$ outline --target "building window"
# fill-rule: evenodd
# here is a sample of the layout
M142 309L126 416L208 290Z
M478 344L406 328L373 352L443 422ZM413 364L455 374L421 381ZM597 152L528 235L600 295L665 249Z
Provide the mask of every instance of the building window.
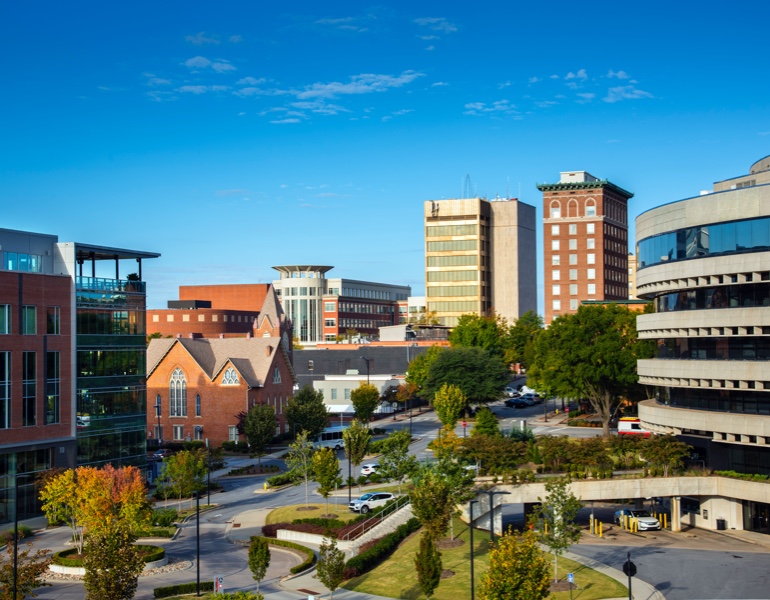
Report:
M587 264L595 264L595 254L593 253L588 253L587 256Z
M11 353L6 351L0 353L0 429L6 429L10 427L11 371L10 367Z
M36 335L36 306L22 306L22 335Z
M552 240L551 244L551 248L553 251L557 251L560 250L560 241L558 240Z
M196 414L196 418L201 416L201 399L200 394L196 394L196 406L195 410Z
M324 305L324 311L327 312L333 312L336 310L335 307L335 303L333 302L325 302Z
M337 400L337 390L336 388L332 388L331 391L331 400Z
M328 318L324 320L324 325L327 327L335 327L336 325L336 319L334 318Z
M47 334L52 335L60 335L60 309L57 305L52 307L47 307Z
M578 309L578 300L576 299L570 299L570 310L574 311Z
M351 398L351 389L347 388L345 389L344 390L344 399L346 400L350 400Z
M184 440L184 426L182 425L174 425L173 428L173 440L175 441L179 441Z
M46 403L45 424L55 424L60 422L60 375L59 352L46 352Z
M576 284L570 284L570 295L577 295L578 293L578 285Z
M275 367L273 377L273 383L275 384L279 384L282 382L281 379L281 375L279 367Z
M587 234L594 234L595 232L595 224L593 223L588 223L586 226L586 230Z
M595 295L596 291L596 285L593 283L591 283L587 285L587 291L588 295Z
M569 235L576 235L577 233L577 224L572 223L574 224L569 224Z
M22 408L23 426L27 427L36 425L36 352L23 352L22 391Z
M336 334L325 334L324 338L325 338L324 342L335 342L336 340Z
M552 225L551 230L552 235L556 236L559 235L560 226L558 225Z
M559 280L560 280L560 270L556 269L557 270L552 270L552 280L556 281Z
M237 442L238 440L238 427L236 426L229 426L228 429L228 437L229 441L232 441Z
M194 440L199 441L203 440L203 427L201 426L195 426L194 429Z
M552 256L552 265L556 266L560 265L560 255L555 254L553 255Z
M570 239L569 242L569 249L572 250L576 250L577 248L577 239Z
M595 269L591 268L589 269L587 269L587 279L592 280L593 280L596 278L595 273Z
M234 368L230 367L225 371L222 382L223 385L235 385L239 384L239 380L236 372Z
M551 203L550 210L550 218L561 218L561 216L560 205L558 201L554 201Z
M556 299L555 298L552 302L552 308L554 311L558 311L561 310L561 304L560 300Z
M572 280L577 280L577 269L570 269L569 272L569 279Z
M560 285L553 285L552 288L552 295L558 296L561 292L560 289Z
M590 217L596 216L596 207L595 203L593 199L590 199L586 201L585 216Z
M569 257L569 264L572 265L577 265L578 263L578 258L577 254L570 254Z
M595 249L595 238L587 238L586 241L586 245L587 249Z
M172 374L169 386L170 410L170 417L187 417L186 394L186 380L181 369L177 368Z
M10 309L10 305L4 304L6 305L0 305L0 334L4 335L12 333L11 332Z

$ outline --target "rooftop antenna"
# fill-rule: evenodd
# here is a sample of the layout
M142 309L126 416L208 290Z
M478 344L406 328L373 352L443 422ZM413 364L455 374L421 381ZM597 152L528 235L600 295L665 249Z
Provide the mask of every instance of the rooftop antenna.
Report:
M465 182L463 192L463 198L469 198L471 193L471 182L470 175L466 174Z

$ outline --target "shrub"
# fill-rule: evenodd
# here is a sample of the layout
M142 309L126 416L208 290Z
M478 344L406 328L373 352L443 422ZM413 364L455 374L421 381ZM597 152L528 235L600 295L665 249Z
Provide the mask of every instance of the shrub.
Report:
M32 528L26 525L19 524L17 528L18 538L21 539L25 539L33 536L34 534ZM3 541L7 543L13 540L14 533L14 529L12 528L5 531L0 538Z
M311 567L315 562L316 558L315 553L311 549L296 543L284 540L268 539L268 543L271 545L289 548L297 550L304 554L306 558L302 563L291 568L290 571L293 575L299 573ZM252 540L259 536L252 536Z
M267 478L266 483L271 487L280 487L286 485L293 484L299 480L301 477L292 471L287 472L283 473Z
M376 544L352 558L346 563L345 572L345 579L349 579L367 572L375 567L392 554L400 543L412 533L420 528L419 519L413 518L401 525L393 532L378 540Z
M164 508L153 511L153 525L160 527L171 527L178 518L178 514L176 510L172 508Z
M176 527L153 527L146 530L142 531L139 537L171 538L176 532Z
M187 594L195 593L197 590L197 582L194 582L154 588L153 592L154 598L158 599ZM214 581L200 581L200 589L203 591L214 591Z
M222 447L225 451L235 453L247 454L250 452L249 449L248 444L244 443L236 444L235 441L229 440L222 442Z
M77 554L77 548L71 548L55 553L52 558L53 563L61 566L80 567L84 566L82 556ZM162 559L165 555L165 549L159 546L145 545L135 545L141 554L142 560L146 563L153 562ZM78 558L71 558L72 554L78 556Z

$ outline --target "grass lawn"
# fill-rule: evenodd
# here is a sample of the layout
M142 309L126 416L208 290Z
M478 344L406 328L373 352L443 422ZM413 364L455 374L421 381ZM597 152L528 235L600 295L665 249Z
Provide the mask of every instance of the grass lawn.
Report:
M418 586L414 564L414 557L419 547L420 531L404 542L391 558L368 573L344 583L343 587L348 590L396 598L415 600L424 597ZM456 518L454 526L455 536L466 542L459 547L441 550L444 569L454 571L455 575L442 580L432 597L436 600L455 600L467 597L470 586L470 558L469 547L470 537L468 525ZM559 562L559 577L565 579L568 573L572 572L580 589L572 590L572 600L599 600L605 598L626 597L628 593L626 588L614 580L572 561L560 557ZM474 533L474 554L475 584L478 593L479 583L488 565L489 533L477 529ZM550 599L569 600L569 591L551 594Z
M297 519L312 518L317 518L326 514L326 503L309 503L308 505L313 510L305 510L305 503L296 505L286 506L275 509L268 514L266 518L266 524L270 524L286 522L291 522ZM359 513L354 513L348 509L347 500L336 505L333 498L329 498L329 514L334 515L332 518L344 521L349 521L357 517Z

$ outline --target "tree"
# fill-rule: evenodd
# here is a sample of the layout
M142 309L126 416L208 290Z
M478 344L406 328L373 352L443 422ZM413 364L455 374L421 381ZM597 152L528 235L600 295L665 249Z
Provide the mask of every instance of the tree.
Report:
M380 395L376 386L368 383L360 382L359 387L351 391L351 399L355 412L356 418L365 423L369 422L380 401Z
M396 392L396 401L407 407L412 408L412 401L419 391L417 384L406 382L399 385Z
M345 561L345 553L341 550L337 548L337 539L333 537L329 539L324 538L319 550L319 555L316 567L316 576L330 591L330 600L332 600L334 591L337 589L344 579Z
M608 438L610 453L616 457L624 465L626 469L630 469L634 467L640 454L642 444L645 440L641 436L629 435L613 435Z
M407 318L407 323L411 324L426 325L436 325L440 324L436 311L429 311L424 307L415 313L409 312Z
M667 477L670 469L678 469L682 467L684 459L689 457L692 451L692 447L676 439L675 435L653 435L642 444L642 455L650 464L661 469L664 477Z
M550 596L550 587L547 558L538 546L536 536L531 532L521 534L510 531L499 538L490 553L488 571L481 577L479 596L481 600L541 600Z
M328 504L328 499L330 494L341 482L339 461L333 449L326 447L316 452L313 456L313 462L312 466L313 474L313 478L319 485L318 491L326 502L326 514L329 515Z
M499 356L493 356L481 348L475 347L454 347L443 349L430 364L427 377L423 385L422 394L431 399L444 384L451 384L459 387L471 402L484 403L495 401L499 399L503 388L509 380L510 372Z
M32 544L27 544L27 548L17 553L16 584L17 598L36 597L34 590L41 587L49 585L42 578L52 560L48 557L49 549L38 549L32 554ZM4 552L0 557L0 600L13 600L14 564L14 553L16 540L10 539L7 544Z
M346 458L356 468L360 465L367 453L371 437L371 433L367 426L356 419L354 419L349 427L343 431L343 438ZM349 480L348 485L353 485Z
M415 473L418 465L417 458L409 452L409 446L411 442L411 435L406 431L400 431L390 435L386 446L380 461L380 472L387 478L396 480L398 487L398 493L401 494L403 482Z
M443 569L441 554L436 547L435 541L426 530L421 536L419 549L415 556L414 561L415 567L420 588L427 598L431 597L438 586Z
M86 552L84 560L85 574L83 580L86 591L86 600L102 600L106 598L117 600L129 600L134 597L138 584L138 577L145 566L137 548L132 544L136 538L130 531L123 527L119 526L112 530L89 534L86 545Z
M274 408L266 404L255 404L248 412L244 421L244 433L248 443L253 452L257 453L259 466L261 466L261 457L265 449L275 436L277 421Z
M501 434L498 424L497 416L487 407L483 407L476 412L475 423L470 436L480 436L499 437Z
M329 416L327 407L321 390L315 390L307 384L297 394L290 398L285 413L286 420L295 434L307 431L309 438L313 439L327 427Z
M249 547L248 556L248 561L249 567L257 584L257 593L259 593L260 582L265 576L270 563L271 556L268 543L263 537L257 536L253 536Z
M433 404L436 414L440 421L445 427L454 429L461 412L467 404L467 398L460 388L454 385L448 384L444 384L436 393L433 400Z
M424 399L430 401L433 397L427 396L423 387L427 379L430 366L445 348L441 346L435 345L428 348L425 354L418 355L410 361L407 370L405 381L409 384L416 386L418 395Z
M180 506L182 497L191 497L194 492L204 489L207 472L207 458L205 449L200 448L196 450L183 450L165 459L161 469L160 478L165 481L164 486L168 486L172 493L177 496Z
M538 452L544 465L549 467L555 471L559 471L563 465L568 463L571 455L572 443L568 436L554 436L546 435L537 439L537 444Z
M460 317L457 324L452 330L449 336L450 344L454 347L477 347L482 348L492 355L502 358L507 348L509 326L505 318L496 313L488 316L482 316L475 314L465 314Z
M493 475L506 475L518 470L520 465L526 461L527 453L527 443L500 436L495 437L483 435L472 435L471 437L463 439L462 444L458 452L459 457L480 467L480 474Z
M414 477L414 487L410 494L413 512L432 539L440 539L448 529L452 516L456 510L456 504L452 495L452 487L448 479L439 472L435 465L424 465Z
M309 504L309 484L313 471L313 456L316 452L312 442L308 438L308 431L303 431L289 447L285 460L288 469L301 477L305 484L306 508Z
M517 319L510 328L508 333L509 345L505 354L505 359L508 364L518 364L522 367L528 369L530 365L531 349L535 339L543 330L543 321L542 317L533 311L529 311Z
M582 305L575 314L562 315L554 320L549 327L536 337L529 374L529 384L551 396L574 399L587 398L602 421L604 437L609 436L609 423L616 413L622 397L641 395L636 368L637 359L651 357L654 348L649 341L637 341L636 314L621 305Z
M569 487L570 483L566 477L547 481L545 487L547 494L545 499L538 498L541 503L536 509L533 516L539 541L550 549L554 556L554 581L558 580L557 570L558 564L558 557L566 551L571 545L579 540L581 533L580 526L575 520L578 512L582 506L580 500L576 498Z

